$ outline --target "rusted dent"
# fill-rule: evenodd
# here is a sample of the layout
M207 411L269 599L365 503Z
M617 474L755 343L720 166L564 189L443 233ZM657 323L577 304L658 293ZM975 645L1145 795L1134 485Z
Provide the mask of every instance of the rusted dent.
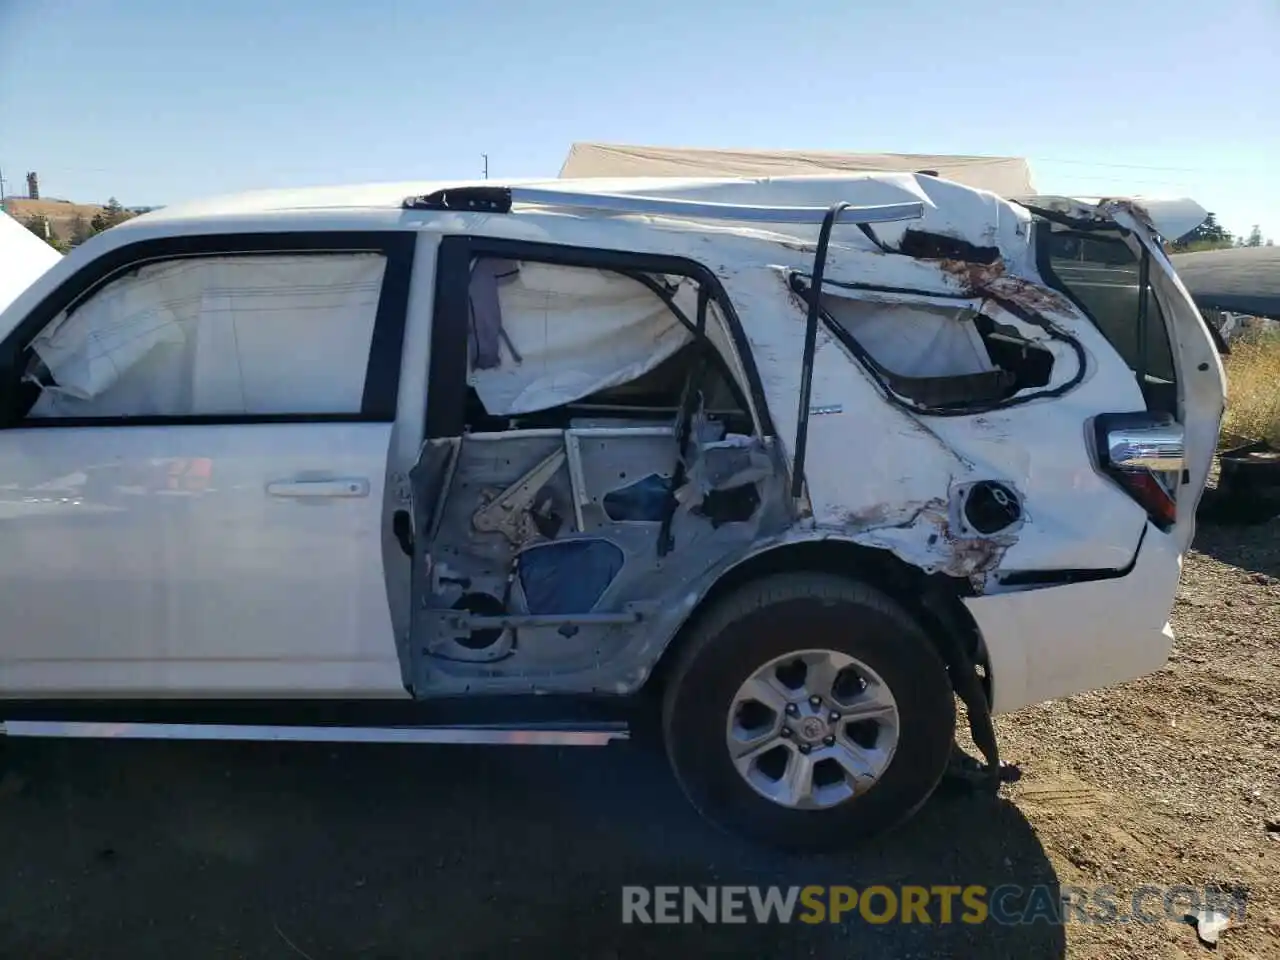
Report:
M940 269L959 280L965 294L974 297L991 296L1022 307L1034 313L1071 313L1074 307L1065 296L1053 290L1006 273L1004 263L1001 259L991 263L980 263L964 260L945 259L938 261Z
M997 538L978 537L954 539L950 541L952 547L949 559L940 568L941 572L957 577L973 578L996 567L1007 549L1008 544ZM975 586L980 588L981 584L975 582Z
M898 504L878 503L847 514L843 520L850 532L867 532L878 529L901 528L910 528L927 512L931 512L933 516L945 516L946 503L937 499L927 501Z
M879 503L848 513L843 520L848 535L867 534L890 529L908 529L924 523L937 531L929 538L930 544L937 544L930 552L933 556L933 569L950 576L971 579L980 592L984 584L984 575L998 565L1007 549L1016 540L1016 536L1000 535L986 537L956 536L949 521L946 501L936 498L927 501L902 504Z
M941 519L940 529L946 542L950 547L950 559L939 569L946 574L957 577L969 578L978 592L982 591L985 584L984 575L998 566L1007 550L1017 539L1017 532L1005 531L986 536L958 535L952 526L951 517L949 513Z
M1047 313L1070 314L1075 310L1074 306L1066 296L1054 290L1015 277L1005 276L993 282L988 292L1003 300L1015 303L1035 313Z
M1004 262L1000 260L987 263L953 259L944 259L937 261L941 270L960 280L964 294L978 296L994 282L1004 276L1005 270Z
M980 246L966 240L942 234L912 229L907 229L900 243L898 252L916 259L943 260L951 260L981 264L993 264L1001 258L998 246Z

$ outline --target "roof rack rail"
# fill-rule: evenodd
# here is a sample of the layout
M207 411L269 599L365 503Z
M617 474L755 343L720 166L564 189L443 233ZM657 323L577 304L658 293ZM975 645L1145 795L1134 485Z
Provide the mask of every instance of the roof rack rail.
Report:
M623 194L585 193L550 189L496 186L467 186L440 190L426 195L406 198L401 206L406 209L498 213L509 213L516 204L582 209L613 213L665 216L680 218L772 223L821 224L831 211L830 207L780 206L707 202ZM843 222L859 224L881 223L918 219L924 215L924 204L918 200L898 203L863 206L843 206L837 218Z

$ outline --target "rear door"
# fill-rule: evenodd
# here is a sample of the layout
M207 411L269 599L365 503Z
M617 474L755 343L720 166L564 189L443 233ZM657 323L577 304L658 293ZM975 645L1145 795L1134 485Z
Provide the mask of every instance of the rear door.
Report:
M1068 203L1058 211L1076 219L1074 223L1038 223L1039 266L1043 277L1078 302L1133 372L1151 418L1168 417L1181 426L1184 473L1164 480L1175 500L1176 521L1168 531L1185 550L1194 535L1195 510L1210 470L1225 403L1225 376L1216 344L1193 300L1178 279L1146 211L1127 201L1111 201L1098 207ZM1099 212L1111 221L1098 219Z
M1131 207L1115 203L1109 211L1118 224L1130 230L1149 255L1149 282L1160 304L1169 341L1169 351L1177 371L1177 418L1183 426L1185 471L1177 504L1177 523L1174 532L1183 551L1189 547L1194 535L1195 511L1211 470L1225 407L1226 379L1220 353L1203 316L1182 283L1151 226Z
M66 282L18 326L6 342L5 427L0 433L0 605L8 619L0 649L0 696L99 696L137 697L403 695L384 572L386 477L394 426L414 236L394 233L326 233L149 241L107 253Z
M654 597L674 584L690 581L753 537L762 499L756 486L775 466L756 439L761 430L714 343L719 322L697 264L669 258L474 237L448 237L441 242L432 343L426 453L412 474L417 540L411 616L410 681L416 695L462 687L478 677L491 687L505 678L520 688L599 670L604 658L617 657L654 611Z

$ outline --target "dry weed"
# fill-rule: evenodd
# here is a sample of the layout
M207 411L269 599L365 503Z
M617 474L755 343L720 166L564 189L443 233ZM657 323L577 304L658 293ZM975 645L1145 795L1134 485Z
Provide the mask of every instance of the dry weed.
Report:
M1263 439L1280 447L1280 337L1273 334L1249 336L1233 342L1226 363L1228 396L1223 428L1224 442L1236 439L1253 440Z

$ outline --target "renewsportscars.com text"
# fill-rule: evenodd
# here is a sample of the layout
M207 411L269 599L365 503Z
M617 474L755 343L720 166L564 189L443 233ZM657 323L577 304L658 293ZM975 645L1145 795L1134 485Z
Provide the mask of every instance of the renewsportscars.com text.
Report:
M734 923L838 923L859 920L873 924L902 923L929 924L1089 924L1177 922L1201 909L1216 909L1243 921L1245 900L1214 888L1144 885L1123 896L1115 886L1086 887L1046 885L1024 886L1011 884L992 887L981 885L873 885L862 888L841 885L684 887L678 886L623 886L622 891L622 922L627 924Z

